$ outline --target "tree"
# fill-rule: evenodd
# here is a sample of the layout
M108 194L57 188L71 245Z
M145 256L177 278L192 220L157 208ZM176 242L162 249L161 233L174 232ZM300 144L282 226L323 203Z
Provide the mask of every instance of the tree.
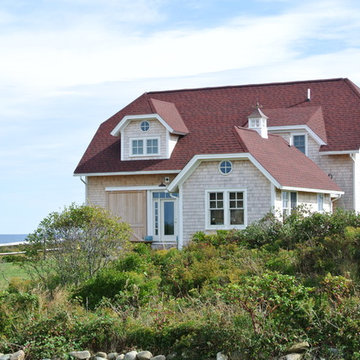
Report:
M77 285L81 282L91 278L95 273L108 264L111 259L118 257L120 253L128 248L131 230L128 224L120 222L120 218L112 217L109 212L100 207L86 206L79 206L72 204L61 212L53 212L41 221L35 232L29 235L27 239L29 243L26 250L27 260L26 264L31 268L31 272L49 288L54 288L54 286L72 284Z

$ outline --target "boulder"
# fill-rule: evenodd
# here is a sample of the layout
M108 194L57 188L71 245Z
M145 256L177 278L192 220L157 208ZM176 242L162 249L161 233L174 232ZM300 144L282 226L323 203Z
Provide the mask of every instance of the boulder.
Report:
M25 354L23 350L20 350L14 353L10 356L10 360L23 360L25 358Z
M216 356L216 360L228 360L228 356L224 354L223 354L220 352L218 352Z
M151 358L150 360L166 360L166 357L163 355L158 355L156 356Z
M97 352L95 355L95 357L104 358L106 359L107 358L107 354L104 352Z
M310 347L309 343L305 341L306 342L302 342L292 345L286 352L289 354L298 353L303 353L307 351Z
M136 360L137 352L138 351L131 351L127 353L126 352L124 359L125 360Z
M0 356L0 360L9 360L11 356L11 354L5 354Z
M125 356L124 354L121 354L117 356L116 359L117 360L122 360L126 357Z
M117 352L112 352L107 355L108 360L116 360L119 355Z
M150 360L153 356L151 352L147 351L142 351L138 353L136 359L139 360Z
M279 360L300 360L302 358L302 354L294 353L292 354L288 354L279 358Z
M233 351L233 352L229 354L229 360L244 360L244 358L240 352L238 351Z
M74 351L69 353L70 356L76 359L82 360L86 359L90 359L91 355L89 351Z

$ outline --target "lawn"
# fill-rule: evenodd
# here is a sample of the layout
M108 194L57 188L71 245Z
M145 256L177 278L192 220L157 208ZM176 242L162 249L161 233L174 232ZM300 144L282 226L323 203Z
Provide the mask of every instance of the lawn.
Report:
M13 263L2 262L1 257L0 258L0 291L6 289L11 279L15 278L24 279L28 279L30 275L26 273L25 270L18 265Z

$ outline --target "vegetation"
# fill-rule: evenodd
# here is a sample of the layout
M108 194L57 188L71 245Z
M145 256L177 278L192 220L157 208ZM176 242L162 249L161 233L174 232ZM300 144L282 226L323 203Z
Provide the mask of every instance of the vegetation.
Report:
M23 346L31 359L61 356L68 351L76 349L105 350L148 349L156 353L177 353L176 359L214 359L218 351L226 352L239 351L245 359L268 359L281 354L295 342L307 341L312 345L306 359L360 359L360 294L359 290L360 272L360 216L354 213L338 211L334 215L294 213L282 223L270 215L243 231L220 231L210 236L200 232L194 235L193 242L182 250L152 250L143 243L128 251L118 251L118 255L90 276L85 266L78 269L85 272L77 281L57 282L56 291L52 282L12 282L5 291L0 292L0 352L14 351ZM30 262L35 260L29 253Z

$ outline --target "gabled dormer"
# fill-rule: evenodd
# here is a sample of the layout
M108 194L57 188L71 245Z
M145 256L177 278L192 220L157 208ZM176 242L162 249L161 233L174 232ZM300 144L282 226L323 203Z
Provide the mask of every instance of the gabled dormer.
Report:
M112 130L111 135L121 137L121 161L136 160L166 159L170 158L173 151L180 136L186 135L188 130L183 120L174 103L167 102L154 99L149 99L150 108L155 112L149 114L133 115L128 115L124 116L117 126Z

